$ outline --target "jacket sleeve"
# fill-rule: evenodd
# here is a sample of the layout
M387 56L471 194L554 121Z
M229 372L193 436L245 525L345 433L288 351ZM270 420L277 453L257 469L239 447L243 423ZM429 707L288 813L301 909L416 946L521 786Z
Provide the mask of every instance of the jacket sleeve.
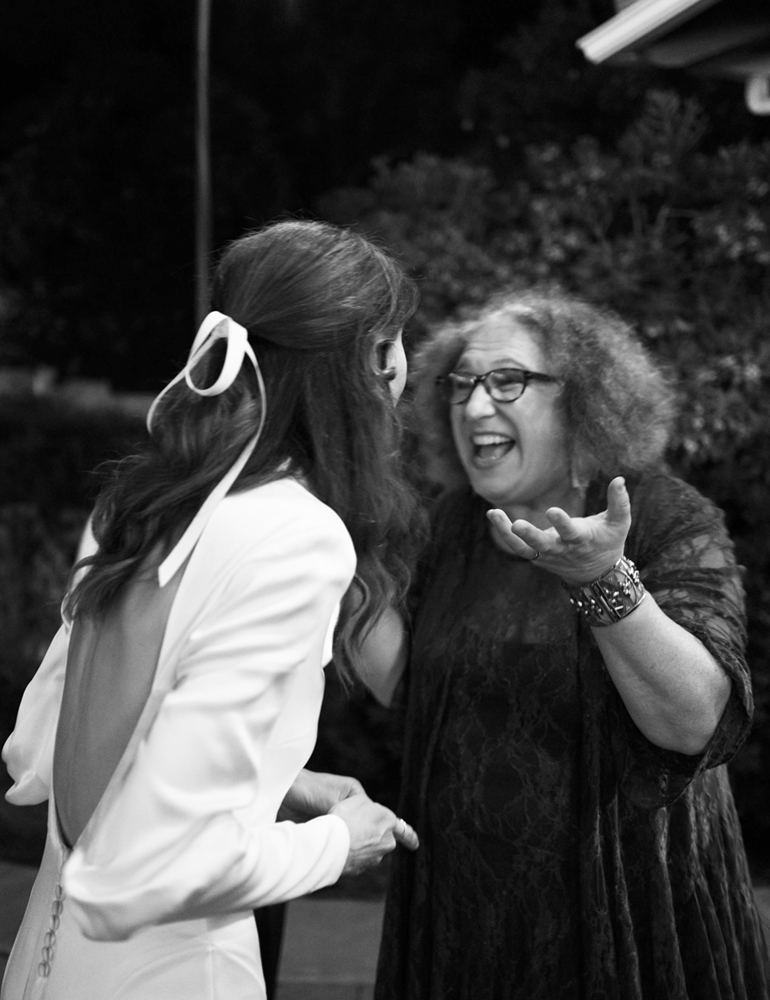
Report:
M7 801L15 805L35 805L49 798L54 746L63 689L69 640L69 628L64 624L54 637L38 670L26 689L21 702L14 730L3 747L3 758L14 784L6 794ZM96 550L96 544L88 522L81 536L76 561Z
M52 777L53 753L64 682L69 636L69 628L63 624L54 637L39 668L25 690L19 709L14 730L5 743L2 755L13 783L5 798L14 805L22 806L39 804L49 798Z
M327 815L302 824L275 821L275 807L259 808L260 798L278 802L305 761L281 776L282 789L275 789L275 767L265 768L266 753L281 754L282 748L268 745L287 704L297 704L293 685L322 669L322 652L338 604L355 570L355 556L350 538L336 515L326 509L329 517L297 518L287 511L221 585L181 651L174 687L167 693L122 782L96 823L89 825L65 866L63 882L68 901L85 935L98 940L123 940L147 925L237 912L299 896L337 880L350 850L347 826L339 817ZM317 726L317 708L308 714L306 729Z

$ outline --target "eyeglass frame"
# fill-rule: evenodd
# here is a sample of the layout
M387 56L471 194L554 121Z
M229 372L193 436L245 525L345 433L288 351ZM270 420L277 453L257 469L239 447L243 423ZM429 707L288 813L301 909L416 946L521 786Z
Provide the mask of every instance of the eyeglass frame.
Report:
M500 403L507 403L514 402L521 398L529 383L535 381L556 383L561 380L553 376L516 367L505 367L491 370L481 375L475 375L453 372L435 377L435 384L441 387L446 394L450 388L452 376L458 376L468 380L469 388L467 396L460 400L445 399L448 405L462 405L468 402L478 384L482 384L489 397L494 401ZM511 399L499 399L487 385L487 380L490 376L503 372L516 372L522 375L521 381L516 383L521 385L521 391Z

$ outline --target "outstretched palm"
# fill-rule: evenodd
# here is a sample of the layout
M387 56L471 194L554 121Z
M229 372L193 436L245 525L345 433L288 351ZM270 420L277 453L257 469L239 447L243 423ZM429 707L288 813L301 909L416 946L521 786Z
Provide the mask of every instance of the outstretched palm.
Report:
M571 585L580 585L593 581L608 571L623 554L625 541L631 524L630 502L623 477L616 477L610 482L607 492L607 509L599 514L583 517L572 517L559 507L551 507L545 513L552 526L545 529L538 528L526 520L520 519L512 523L504 511L497 509L489 511L487 515L503 546L514 555L532 559L537 552L538 566L559 576Z

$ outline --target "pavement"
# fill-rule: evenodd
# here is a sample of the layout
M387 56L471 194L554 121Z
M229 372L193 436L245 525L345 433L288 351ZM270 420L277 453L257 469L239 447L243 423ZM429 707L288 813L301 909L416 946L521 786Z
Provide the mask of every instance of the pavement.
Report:
M289 902L275 1000L371 1000L382 926L384 900L369 901L315 898L311 896Z
M309 896L289 902L275 1000L371 1000L383 917L383 900L333 899ZM0 977L22 916L36 871L34 867L0 861ZM755 893L768 944L770 950L770 885L755 886Z

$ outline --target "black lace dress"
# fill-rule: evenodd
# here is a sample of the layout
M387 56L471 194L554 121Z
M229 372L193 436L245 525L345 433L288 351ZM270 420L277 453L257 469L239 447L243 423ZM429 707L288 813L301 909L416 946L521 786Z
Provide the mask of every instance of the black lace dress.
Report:
M625 551L638 565L646 586L669 616L699 637L733 679L733 691L719 728L704 754L692 758L651 745L633 724L607 674L589 629L580 626L558 579L528 562L505 556L487 537L484 502L468 492L447 497L437 510L435 540L416 596L400 812L421 834L419 852L396 852L374 997L385 1000L767 1000L768 965L725 765L747 734L751 713L750 682L744 658L743 598L738 573L719 510L682 482L662 473L630 485L634 521ZM590 510L599 510L606 495L603 485L589 497Z

